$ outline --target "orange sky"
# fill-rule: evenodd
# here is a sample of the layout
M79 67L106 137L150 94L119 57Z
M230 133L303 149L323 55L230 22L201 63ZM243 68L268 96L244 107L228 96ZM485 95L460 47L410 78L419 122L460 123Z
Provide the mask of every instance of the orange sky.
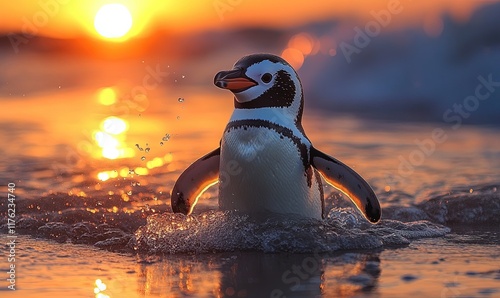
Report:
M258 0L198 0L194 1L154 0L90 0L84 1L62 0L26 0L18 1L0 0L1 5L0 16L0 32L4 33L28 30L38 35L47 35L55 37L97 36L93 27L93 19L98 9L103 5L109 3L122 3L130 9L134 22L130 36L141 35L156 29L165 29L171 31L188 31L209 28L231 28L238 25L284 26L298 24L317 19L323 19L334 16L355 16L361 18L371 18L370 12L374 10L386 9L391 1L402 7L404 15L399 18L394 18L394 23L417 22L427 18L435 17L445 11L449 11L455 18L466 20L473 8L489 1L426 0L422 1L400 0L363 0L312 1Z

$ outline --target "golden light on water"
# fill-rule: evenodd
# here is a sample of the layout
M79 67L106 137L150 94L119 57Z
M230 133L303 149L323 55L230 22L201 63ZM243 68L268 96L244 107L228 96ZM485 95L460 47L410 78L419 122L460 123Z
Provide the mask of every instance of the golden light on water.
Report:
M101 130L95 130L92 136L97 145L101 148L98 157L103 157L109 159L113 159L134 157L135 153L133 149L128 147L125 143L126 133L129 129L129 125L127 121L121 118L114 116L109 116L101 121L99 126ZM117 99L117 94L114 88L110 87L100 88L97 94L97 96L99 103L105 106L110 106L116 103Z
M114 39L121 40L130 30L132 26L132 16L128 8L122 4L115 3L111 4L107 4L101 7L96 14L94 20L94 26L97 32L103 37L110 39Z
M110 179L116 178L119 176L123 178L133 174L144 176L149 174L149 170L147 168L143 167L136 167L135 169L131 170L127 169L129 168L123 169L119 170L121 171L113 170L108 170L102 171L97 173L97 178L101 181L106 181Z
M171 162L173 158L172 154L168 153L163 157L156 157L146 162L146 167L136 167L132 169L128 167L123 167L118 170L108 170L102 171L97 173L97 178L101 181L106 181L115 178L120 177L124 178L134 174L143 176L149 174L149 170L160 167Z
M110 135L106 133L101 131L98 131L94 134L94 138L99 146L103 148L110 147L115 147L119 145L119 141Z
M106 132L113 135L118 135L128 130L128 124L122 119L114 116L110 116L103 121L101 125L101 128Z
M105 181L111 179L109 178L114 178L118 177L118 172L116 171L103 171L98 173L97 178L102 181Z
M138 175L147 175L149 172L147 168L143 167L136 167L134 170L134 172Z
M166 163L168 163L172 162L173 158L173 154L171 153L167 153L163 158Z
M110 106L116 103L117 99L117 97L116 93L114 89L110 87L105 87L107 88L103 88L98 91L98 97L99 103L106 106Z
M123 119L111 115L103 120L100 125L101 130L94 131L93 138L94 140L101 149L101 156L108 159L113 159L134 157L135 153L133 149L128 147L125 143L126 133L129 127L127 122Z
M94 135L94 140L97 142L98 146L102 148L101 153L103 157L110 159L117 159L120 155L120 151L118 148L119 144L120 146L120 141L116 138L115 137L101 131L97 131Z
M161 167L164 163L163 159L159 157L155 157L155 158L151 160L146 163L147 168L150 169L158 167Z
M121 169L120 168L119 175L122 177L127 177L130 173L130 169L127 167L125 167Z
M109 174L108 174L105 172L99 172L97 176L98 179L102 181L105 181L109 179L110 178Z
M97 173L97 178L102 181L106 181L113 178L117 178L119 176L123 178L127 177L130 175L137 174L136 170L139 168L133 169L128 168L130 167L122 167L121 169L117 170L105 170ZM140 173L144 173L144 171L140 169L139 170Z
M96 298L109 298L111 297L103 293L107 288L106 284L101 281L103 280L99 279L96 279L95 283L94 292Z

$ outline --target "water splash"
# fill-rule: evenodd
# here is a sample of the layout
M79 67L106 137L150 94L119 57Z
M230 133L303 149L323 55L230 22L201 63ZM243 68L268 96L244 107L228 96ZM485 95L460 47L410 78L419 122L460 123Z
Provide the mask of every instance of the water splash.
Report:
M166 133L164 137L161 139L164 141L168 141L170 139L171 135L168 133Z
M341 208L332 210L326 219L322 221L275 215L268 217L262 215L252 216L232 212L210 211L199 215L189 216L178 214L156 214L148 217L146 226L139 228L135 234L134 247L136 251L151 253L199 253L229 251L260 251L268 253L283 252L298 253L329 252L342 250L365 249L375 249L383 247L408 245L412 239L442 236L449 232L449 228L426 221L418 221L407 223L394 220L383 220L379 225L372 225L362 218L357 211L350 208Z

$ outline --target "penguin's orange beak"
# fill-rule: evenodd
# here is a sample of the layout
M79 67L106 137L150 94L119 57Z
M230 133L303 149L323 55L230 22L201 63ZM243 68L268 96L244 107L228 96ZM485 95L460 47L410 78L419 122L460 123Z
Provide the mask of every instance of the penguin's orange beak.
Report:
M214 79L214 83L217 87L230 90L234 93L241 92L253 86L258 85L255 81L247 77L244 73L242 69L237 69L233 70L227 71L222 71L216 74Z

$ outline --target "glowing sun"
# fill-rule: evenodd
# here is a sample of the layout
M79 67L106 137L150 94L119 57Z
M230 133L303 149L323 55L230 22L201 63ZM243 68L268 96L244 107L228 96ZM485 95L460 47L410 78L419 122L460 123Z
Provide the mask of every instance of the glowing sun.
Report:
M114 39L118 39L125 36L128 33L132 26L132 17L130 12L127 7L121 4L115 4L107 4L101 7L96 14L94 20L94 26L97 32L102 36L106 38Z

